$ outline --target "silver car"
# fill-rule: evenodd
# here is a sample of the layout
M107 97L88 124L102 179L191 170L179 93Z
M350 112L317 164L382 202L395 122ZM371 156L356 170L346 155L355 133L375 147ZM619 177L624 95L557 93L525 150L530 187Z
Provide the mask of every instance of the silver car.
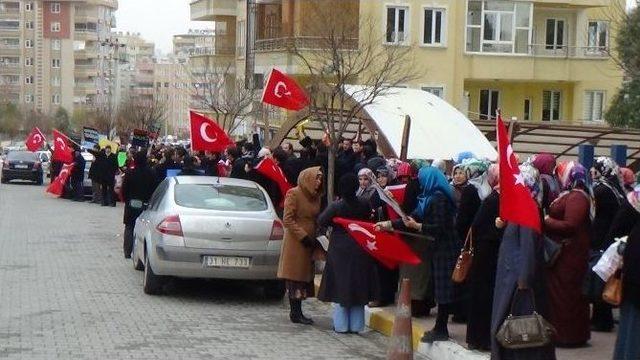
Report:
M143 291L148 294L160 294L167 277L228 279L241 280L259 280L264 286L267 297L281 297L285 290L276 277L279 257L284 230L268 195L263 188L251 181L227 178L196 176L179 176L165 179L154 192L146 208L136 221L134 232L134 245L132 255L134 266L137 270L144 270Z

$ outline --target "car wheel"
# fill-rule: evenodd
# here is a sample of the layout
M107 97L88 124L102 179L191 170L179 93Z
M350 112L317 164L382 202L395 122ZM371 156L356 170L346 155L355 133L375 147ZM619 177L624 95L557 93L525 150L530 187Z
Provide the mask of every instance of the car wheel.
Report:
M285 287L284 282L280 281L271 281L264 284L263 288L264 294L266 298L271 299L277 300L282 299L285 293Z
M152 295L158 295L162 293L162 289L164 284L164 277L155 274L152 269L150 265L149 259L149 255L145 253L144 273L143 290L145 294Z

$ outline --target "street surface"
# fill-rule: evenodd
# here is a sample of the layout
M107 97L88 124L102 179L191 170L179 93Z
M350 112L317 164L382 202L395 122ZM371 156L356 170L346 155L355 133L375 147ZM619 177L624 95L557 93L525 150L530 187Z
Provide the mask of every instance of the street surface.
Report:
M23 184L0 184L0 359L346 359L381 359L385 357L387 339L373 331L360 335L336 335L331 330L330 307L315 300L306 301L304 311L317 321L313 327L291 324L288 319L288 303L265 300L257 289L241 284L181 280L172 283L168 294L156 298L142 293L142 272L135 271L130 262L122 257L122 207L113 208L52 198L44 193L45 187Z

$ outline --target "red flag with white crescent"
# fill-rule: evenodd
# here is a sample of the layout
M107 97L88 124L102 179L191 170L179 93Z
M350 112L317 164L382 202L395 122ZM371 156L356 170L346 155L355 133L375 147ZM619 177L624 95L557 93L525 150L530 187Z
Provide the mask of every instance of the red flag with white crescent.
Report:
M33 152L37 151L41 149L46 140L44 135L38 127L34 127L31 132L26 139L25 144L28 150Z
M341 218L334 218L333 222L343 227L353 240L357 242L366 252L386 267L392 269L397 268L400 263L415 265L422 263L420 259L402 239L400 235L391 232L375 231L375 224L371 223Z
M522 177L515 154L509 140L508 132L500 114L498 114L496 123L499 156L500 190L500 217L502 220L512 222L535 230L540 233L541 231L541 222L538 207Z
M294 79L273 68L264 88L262 98L262 102L272 105L290 110L298 111L306 107L310 104L309 98L303 89Z
M71 141L67 136L60 132L54 129L53 131L54 147L53 156L53 160L60 161L64 163L69 163L73 162L73 150L71 146Z
M393 196L396 202L401 205L404 203L406 188L407 184L398 185L388 186L384 189L389 191ZM403 215L398 213L390 204L386 204L387 212L391 220L400 219Z
M201 151L222 152L234 143L220 126L215 121L193 111L190 111L191 148L195 151Z
M265 158L257 164L255 168L256 171L261 174L273 181L277 184L282 195L282 201L284 201L284 197L288 190L293 187L288 181L283 171L278 164L277 164L270 158ZM280 207L283 207L283 203L281 201Z
M70 164L64 164L59 174L49 186L47 187L46 192L50 193L59 197L62 196L65 184L66 184L70 176L74 166L73 162Z

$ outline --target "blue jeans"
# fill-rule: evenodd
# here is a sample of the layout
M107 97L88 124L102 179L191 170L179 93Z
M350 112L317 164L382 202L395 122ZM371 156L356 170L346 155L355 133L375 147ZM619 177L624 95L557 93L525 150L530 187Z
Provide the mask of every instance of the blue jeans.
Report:
M365 311L364 306L344 307L338 304L334 304L333 322L335 331L341 333L351 332L358 333L363 331L365 326L365 321L364 317Z

